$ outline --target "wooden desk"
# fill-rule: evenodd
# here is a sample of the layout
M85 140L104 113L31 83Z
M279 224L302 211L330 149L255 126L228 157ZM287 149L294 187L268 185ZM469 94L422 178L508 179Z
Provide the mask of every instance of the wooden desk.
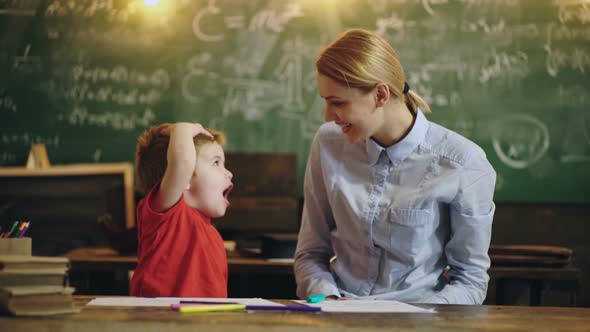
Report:
M110 248L78 248L64 255L70 259L70 278L73 286L77 288L80 294L89 295L129 295L129 271L134 270L137 264L137 256L120 256ZM230 297L257 297L291 299L295 298L295 284L292 262L276 261L252 258L228 257L229 280L228 285L228 292Z
M486 300L486 304L507 304L511 305L518 304L523 304L535 306L543 305L558 306L576 306L578 293L580 288L581 272L578 268L572 267L559 267L555 268L545 267L492 267L489 272L490 276L490 281Z
M493 266L489 271L490 281L487 298L485 304L520 305L526 305L575 306L580 277L580 271L574 268L501 267ZM295 297L295 283L293 273L293 264L289 262L280 262L254 258L248 258L228 257L230 280L228 288L230 297L258 297L290 299ZM71 260L71 273L87 274L86 279L98 279L101 272L109 274L105 279L104 285L77 285L81 288L99 289L95 294L104 295L114 294L119 295L128 295L128 271L135 269L138 259L134 256L119 256L112 250L108 248L79 248L64 255ZM100 289L115 289L113 293L103 293ZM550 293L556 288L562 287L561 291ZM81 294L91 294L85 291Z
M223 312L192 314L181 314L165 308L133 307L83 307L92 297L75 296L76 303L83 308L79 314L61 316L28 318L0 316L0 325L3 331L60 331L64 332L75 331L95 332L114 331L126 332L139 331L169 331L173 332L196 331L221 332L280 331L320 331L324 332L361 331L409 331L413 332L428 331L552 331L572 332L590 331L590 308L521 307L495 306L420 305L425 308L434 308L436 312L431 314L409 314L405 313L393 314L365 313L361 314L339 313L270 312L264 311Z
M134 270L137 264L137 256L119 256L116 252L109 248L78 248L67 253L63 256L70 258L71 270ZM254 258L232 257L228 257L228 264L230 272L258 272L284 275L287 274L293 274L293 263L286 261L277 261Z

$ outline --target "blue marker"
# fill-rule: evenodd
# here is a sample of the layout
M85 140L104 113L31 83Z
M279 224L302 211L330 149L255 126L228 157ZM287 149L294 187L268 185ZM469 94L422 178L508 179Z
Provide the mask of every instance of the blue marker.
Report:
M308 296L307 295L306 301L309 303L319 303L325 300L326 298L327 297L323 294L313 294Z

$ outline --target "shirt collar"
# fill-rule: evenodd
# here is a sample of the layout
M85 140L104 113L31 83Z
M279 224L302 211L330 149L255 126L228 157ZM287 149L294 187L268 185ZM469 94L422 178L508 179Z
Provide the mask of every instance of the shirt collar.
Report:
M382 147L372 139L370 138L366 140L366 148L370 165L375 165L377 162L382 151L385 150L389 158L395 166L402 161L411 153L415 150L415 149L424 139L429 126L428 121L420 109L418 109L415 122L409 133L399 142L389 147L385 148Z

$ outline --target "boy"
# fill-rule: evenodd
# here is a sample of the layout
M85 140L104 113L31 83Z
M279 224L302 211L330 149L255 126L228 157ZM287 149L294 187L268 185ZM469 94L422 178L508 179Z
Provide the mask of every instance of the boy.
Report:
M227 281L228 273L226 255L222 238L212 224L210 218L222 217L230 203L226 198L233 187L231 180L232 174L224 167L224 153L222 147L225 142L224 134L211 130L206 130L198 123L175 123L153 127L138 138L136 156L136 167L140 189L148 193L139 203L137 209L138 235L138 264L131 283L131 295L145 297L227 297Z

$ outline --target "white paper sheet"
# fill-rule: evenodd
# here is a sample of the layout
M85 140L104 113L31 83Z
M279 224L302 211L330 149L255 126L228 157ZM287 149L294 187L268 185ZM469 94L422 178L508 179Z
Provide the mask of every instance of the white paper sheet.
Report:
M152 307L170 307L170 305L184 301L222 302L225 303L236 303L248 305L282 306L282 304L259 298L200 298L178 297L143 298L141 297L100 297L92 300L86 305L91 306L138 306L143 307L147 306Z
M303 300L298 300L295 302L303 303L312 306L318 306L322 308L322 311L326 312L373 313L434 313L434 310L424 309L419 307L396 301L374 300L348 300L326 301L318 303L310 304Z

